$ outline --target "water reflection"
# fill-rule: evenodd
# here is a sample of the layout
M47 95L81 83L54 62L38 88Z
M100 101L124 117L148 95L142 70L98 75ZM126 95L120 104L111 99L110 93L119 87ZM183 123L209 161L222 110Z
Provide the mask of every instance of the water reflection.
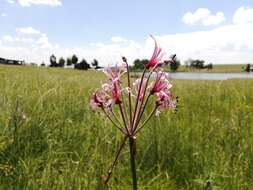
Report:
M224 80L238 78L253 78L253 73L200 73L182 72L178 72L176 73L171 73L169 74L170 78L175 79L180 79L197 80Z

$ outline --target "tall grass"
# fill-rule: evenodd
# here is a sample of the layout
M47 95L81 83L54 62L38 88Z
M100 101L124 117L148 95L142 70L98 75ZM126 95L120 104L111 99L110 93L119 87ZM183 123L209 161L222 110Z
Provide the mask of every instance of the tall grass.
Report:
M130 189L131 182L127 148L122 155L108 187L104 187L101 182L101 176L107 172L121 139L121 135L103 115L93 112L89 107L88 101L91 92L104 78L100 72L91 71L87 72L56 69L19 67L0 67L0 189L111 189ZM158 118L154 118L137 138L137 159L139 182L139 189L164 189L168 190L183 189L214 189L241 190L253 188L253 80L203 81L173 81L174 87L174 93L180 97L180 108L177 114L169 113L163 114Z

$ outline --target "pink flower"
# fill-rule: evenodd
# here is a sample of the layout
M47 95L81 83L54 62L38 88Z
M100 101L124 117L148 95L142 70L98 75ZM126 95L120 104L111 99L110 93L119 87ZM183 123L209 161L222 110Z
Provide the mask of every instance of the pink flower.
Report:
M144 85L140 86L141 80L139 77L138 80L137 78L133 84L135 88L136 96L138 95L139 87L140 89L141 87L140 92L138 99L140 101L142 101L144 97L144 89L145 91L144 87L147 81L147 79L143 79L143 84Z
M100 108L107 109L111 107L112 105L112 101L109 95L104 92L105 91L100 90L96 90L92 95L91 99L90 100L90 104L93 109L95 109L99 107Z
M158 98L156 102L158 108L157 109L156 115L158 115L158 114L166 109L172 109L176 111L177 109L177 97L176 97L168 91L164 92L166 91L161 91L157 94Z
M163 72L158 72L156 78L155 82L154 83L153 87L150 92L151 94L158 93L161 91L169 90L172 86L172 84L166 79L168 78L168 74Z
M110 81L112 81L112 83L119 83L120 81L120 77L126 72L126 68L125 65L119 66L116 65L116 66L112 68L113 67L107 67L104 71L104 72L107 76Z
M112 98L113 98L115 104L120 104L122 102L121 99L121 92L120 88L118 84L113 84L112 94Z
M163 50L159 47L158 46L158 45L154 37L152 36L150 37L154 40L155 44L155 47L151 58L146 66L147 69L153 68L157 68L155 67L159 66L160 63L163 56L162 51Z
M122 102L121 99L121 92L119 84L116 82L112 82L112 84L110 84L106 83L102 84L102 90L109 96L110 93L111 98L113 102L113 103L118 104Z

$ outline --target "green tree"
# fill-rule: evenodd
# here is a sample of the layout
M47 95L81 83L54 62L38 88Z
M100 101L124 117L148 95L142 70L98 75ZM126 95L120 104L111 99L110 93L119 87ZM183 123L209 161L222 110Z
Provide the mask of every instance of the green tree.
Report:
M144 69L145 65L149 62L147 61L149 60L145 59L142 60L136 59L133 64L133 65L131 69L134 70L140 70Z
M214 64L210 63L204 67L208 69L213 69L213 65Z
M171 63L170 62L170 67L171 71L175 72L180 66L181 64L180 65L180 60L176 58L175 57Z
M88 62L84 59L81 60L83 61L79 62L81 63L75 64L75 69L86 70L90 69L90 66Z
M67 58L67 66L71 66L72 64L72 59L71 58Z
M63 57L62 56L59 60L59 65L58 63L59 67L64 67L65 63L65 61Z
M94 59L91 64L92 64L92 66L96 69L98 66L98 61L95 59Z
M247 64L245 68L246 73L247 72L250 72L250 66L251 68L250 64Z
M197 60L190 60L190 66L198 69L202 69L205 68L204 65L205 61L203 60L195 59Z
M78 58L75 54L73 55L71 61L72 59L72 64L74 64L74 65L78 63Z
M57 66L56 57L53 53L50 57L50 67L56 67Z

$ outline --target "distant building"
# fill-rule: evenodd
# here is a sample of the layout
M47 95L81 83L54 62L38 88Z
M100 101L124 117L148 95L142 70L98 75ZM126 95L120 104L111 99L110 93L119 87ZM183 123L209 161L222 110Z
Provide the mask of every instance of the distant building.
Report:
M5 59L0 57L0 64L11 65L23 65L26 63L24 61L16 60Z

